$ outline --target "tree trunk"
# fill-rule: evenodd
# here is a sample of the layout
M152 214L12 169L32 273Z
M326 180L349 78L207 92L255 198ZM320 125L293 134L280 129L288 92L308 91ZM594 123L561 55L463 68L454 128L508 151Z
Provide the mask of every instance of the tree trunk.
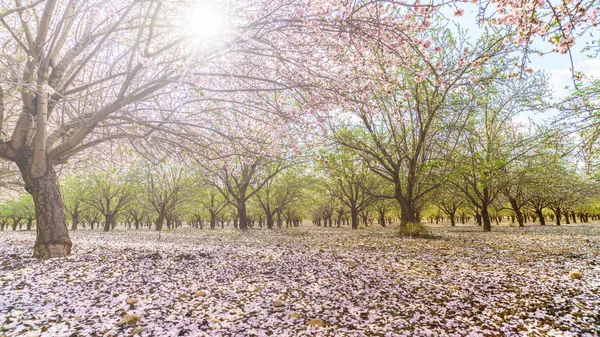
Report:
M78 212L74 212L72 215L72 230L77 230L78 225L79 221L79 216Z
M570 224L569 213L569 211L565 211L563 212L564 214L565 220L565 224ZM557 215L560 217L560 214Z
M556 218L556 225L559 226L561 225L561 221L560 223L561 217L561 211L560 207L557 207L554 211Z
M487 232L491 231L491 220L488 211L487 206L482 207L481 216L483 228L483 230Z
M379 223L382 227L386 227L385 214L386 213L380 213L379 218Z
M273 215L270 211L265 210L266 216L266 225L268 229L272 229L274 225L274 222Z
M215 229L216 225L216 220L217 222L216 216L217 215L213 213L215 212L210 212L210 229Z
M161 231L162 229L163 224L164 220L164 213L162 212L161 211L158 215L158 217L155 223L155 231Z
M105 215L105 217L104 232L108 232L112 227L112 222L113 222L111 213L107 215Z
M524 227L524 218L520 208L518 206L516 199L509 197L509 201L511 205L512 209L516 216L519 226L520 227Z
M356 209L352 207L350 212L351 214L351 228L354 229L358 229L358 213Z
M540 225L544 226L546 225L544 216L542 210L538 210L536 209L535 211L540 221Z
M239 221L238 228L241 230L247 230L248 228L248 220L246 210L246 204L242 204L237 206Z
M421 219L417 219L413 206L410 202L403 200L399 200L399 201L401 208L401 226L404 227L409 223L419 223Z
M34 202L36 214L36 239L33 256L40 258L48 258L65 256L71 253L72 243L69 237L66 221L64 205L61 196L59 187L54 170L48 164L45 174L34 177L31 173L31 167L33 160L33 150L30 148L21 149L20 157L17 161L20 170L25 183L25 189L32 195Z
M450 214L450 217L451 227L455 227L456 226L456 222L455 218L456 218L455 216L456 212L454 212Z

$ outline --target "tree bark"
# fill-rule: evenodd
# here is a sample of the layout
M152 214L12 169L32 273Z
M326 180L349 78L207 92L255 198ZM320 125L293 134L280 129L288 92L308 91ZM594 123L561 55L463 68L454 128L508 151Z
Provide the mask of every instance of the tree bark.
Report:
M210 229L215 229L216 225L216 220L217 222L216 216L217 215L213 212L210 212Z
M156 221L155 226L155 231L161 231L164 221L164 213L162 212L160 212Z
M357 208L351 208L351 225L352 229L358 229L358 213L356 209Z
M379 218L379 223L382 227L386 227L385 213L381 212L383 213L380 213Z
M248 221L245 203L237 207L239 220L238 228L242 230L247 230L248 228Z
M516 216L518 223L519 227L524 227L524 218L520 208L518 206L517 200L511 197L509 197L509 201L511 205L512 209Z
M545 220L545 218L543 214L542 210L538 210L536 209L535 211L540 221L540 225L544 226L546 225Z
M31 169L33 162L33 149L30 147L23 147L19 152L19 157L17 163L24 181L26 190L32 195L34 202L36 214L36 241L34 245L33 257L48 258L67 256L71 251L72 243L69 237L66 221L65 210L55 172L50 165L46 165L46 169L44 173L40 175L34 176Z
M74 212L72 215L72 230L77 230L77 229L79 222L79 216L78 212Z
M570 224L569 213L569 211L565 211L563 212L564 214L565 220L565 224ZM560 217L560 214L557 215Z
M403 200L398 200L400 204L401 208L401 226L404 227L409 223L418 223L421 221L417 217L415 213L416 213L413 206L410 202Z
M104 232L108 232L111 228L112 222L113 222L111 213L107 215L105 215L105 221L103 230Z
M483 230L487 232L491 231L491 221L487 207L488 206L484 206L481 211L481 218L482 220Z

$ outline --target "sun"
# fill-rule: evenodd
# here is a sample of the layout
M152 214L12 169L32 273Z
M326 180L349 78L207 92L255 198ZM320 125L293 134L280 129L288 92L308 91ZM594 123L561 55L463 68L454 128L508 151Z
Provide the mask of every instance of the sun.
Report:
M212 38L218 35L225 27L225 20L223 14L216 5L210 4L195 4L186 10L185 20L185 24L194 35L203 38Z

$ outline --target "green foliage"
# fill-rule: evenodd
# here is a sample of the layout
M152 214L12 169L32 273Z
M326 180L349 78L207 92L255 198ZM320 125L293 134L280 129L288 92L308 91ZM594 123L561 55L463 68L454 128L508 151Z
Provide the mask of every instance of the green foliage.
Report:
M429 230L425 225L419 222L410 222L402 226L402 225L397 228L396 233L401 236L407 237L418 238L427 238L429 239L434 237Z

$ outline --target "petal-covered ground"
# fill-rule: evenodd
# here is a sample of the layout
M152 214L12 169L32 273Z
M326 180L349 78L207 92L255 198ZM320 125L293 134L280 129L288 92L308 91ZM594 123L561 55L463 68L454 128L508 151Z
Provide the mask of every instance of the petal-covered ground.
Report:
M148 231L118 231L110 233L78 231L71 234L75 245L72 256L60 259L38 260L29 258L34 238L33 232L0 232L0 336L393 336L598 336L600 329L600 226L582 225L516 228L496 227L492 233L482 233L478 227L432 228L439 238L434 240L400 238L390 229L325 229L304 225L299 228L281 231L179 230L163 234L159 242L157 233Z

